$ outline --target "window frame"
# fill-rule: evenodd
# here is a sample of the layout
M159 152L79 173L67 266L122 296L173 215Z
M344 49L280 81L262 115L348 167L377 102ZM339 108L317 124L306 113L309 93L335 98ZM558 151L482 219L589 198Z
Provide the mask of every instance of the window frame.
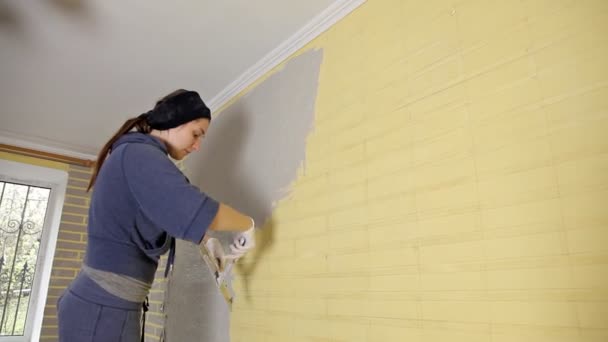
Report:
M0 180L8 182L24 184L43 187L51 189L41 237L41 241L39 249L31 297L23 336L0 336L0 342L23 342L36 341L40 339L41 332L55 252L69 175L66 171L62 170L0 159Z

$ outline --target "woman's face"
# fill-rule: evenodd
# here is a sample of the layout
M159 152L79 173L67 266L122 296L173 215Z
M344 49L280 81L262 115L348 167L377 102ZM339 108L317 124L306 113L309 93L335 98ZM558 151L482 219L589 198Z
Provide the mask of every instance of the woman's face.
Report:
M201 118L201 119L194 120L163 132L163 137L167 145L169 155L174 159L181 160L190 153L199 150L201 140L205 135L208 130L210 123L208 119Z

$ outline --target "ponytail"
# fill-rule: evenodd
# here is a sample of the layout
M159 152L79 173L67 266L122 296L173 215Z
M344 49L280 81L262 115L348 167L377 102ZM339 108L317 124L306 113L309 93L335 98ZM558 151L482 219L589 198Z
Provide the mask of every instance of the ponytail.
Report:
M97 157L94 168L87 190L87 193L94 186L97 176L107 156L111 151L113 144L122 136L130 131L134 128L136 128L138 132L145 133L150 133L151 129L147 121L148 113L146 113L134 118L128 119L112 137L103 147L100 151Z

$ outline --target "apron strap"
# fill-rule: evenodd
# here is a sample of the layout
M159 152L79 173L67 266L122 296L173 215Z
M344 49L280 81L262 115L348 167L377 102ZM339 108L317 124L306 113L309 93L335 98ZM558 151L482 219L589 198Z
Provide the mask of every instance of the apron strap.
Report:
M175 238L171 237L170 248L168 257L164 274L165 279L168 275L173 266L175 258L176 243Z
M142 311L143 309L142 318L142 325L141 338L141 342L144 342L145 340L145 332L146 314L149 309L149 300L147 295L143 303L142 304Z

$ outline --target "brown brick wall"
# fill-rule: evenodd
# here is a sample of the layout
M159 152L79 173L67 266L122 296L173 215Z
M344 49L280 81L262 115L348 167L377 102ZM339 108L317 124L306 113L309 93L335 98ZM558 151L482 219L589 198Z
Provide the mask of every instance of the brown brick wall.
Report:
M79 270L84 256L87 238L86 229L90 196L86 189L92 170L88 168L75 166L69 166L68 172L69 176L65 199L51 275L40 340L49 342L58 340L57 331L56 301L67 286L75 277Z
M164 277L164 273L166 264L167 257L165 254L161 259L151 291L149 299L150 303L150 311L148 312L145 333L145 342L159 342L164 328L164 319L163 306L165 290L167 285L167 281Z

